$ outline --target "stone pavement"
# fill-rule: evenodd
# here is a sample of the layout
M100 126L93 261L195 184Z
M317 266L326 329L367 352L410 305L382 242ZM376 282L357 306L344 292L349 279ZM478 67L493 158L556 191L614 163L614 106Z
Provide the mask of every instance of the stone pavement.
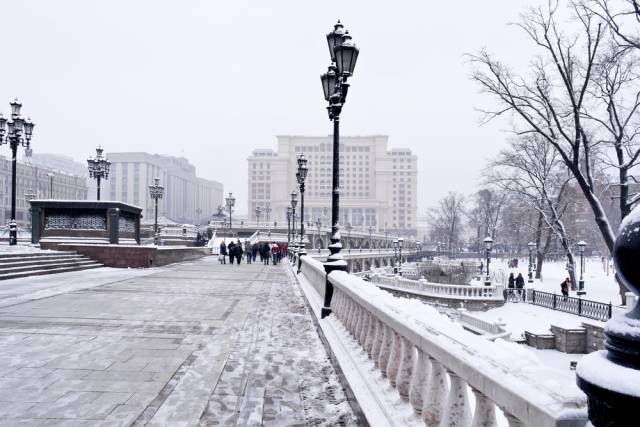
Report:
M20 299L20 284L2 283L1 288L14 287L4 305L0 295L0 425L122 426L127 425L354 425L356 421L321 342L297 284L285 266L241 265L220 265L213 256L197 261L179 264L144 275L137 274L95 286L91 272L69 276L70 285L67 292Z

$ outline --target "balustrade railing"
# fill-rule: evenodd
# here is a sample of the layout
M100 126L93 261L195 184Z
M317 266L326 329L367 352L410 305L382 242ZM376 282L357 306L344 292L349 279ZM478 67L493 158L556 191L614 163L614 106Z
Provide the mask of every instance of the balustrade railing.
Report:
M529 303L556 310L574 314L580 316L602 321L608 321L612 315L612 303L608 304L604 303L580 298L572 297L534 290L528 290L527 298ZM509 292L513 292L513 289L509 289Z
M572 376L552 374L540 361L523 363L521 349L514 343L487 341L465 330L432 308L418 302L399 299L345 272L335 271L328 276L334 289L332 305L333 314L372 361L375 367L397 392L402 400L409 403L428 426L497 426L497 408L502 411L510 426L583 426L587 425L586 396L579 391ZM314 268L302 269L310 283L320 279L314 276ZM471 404L469 391L474 393L475 405ZM305 263L318 263L314 259Z
M510 332L508 332L504 323L493 323L475 316L470 313L465 309L461 308L458 311L459 322L466 326L473 328L473 330L484 335L488 335L485 337L491 339L501 338L505 339L510 336Z
M441 284L428 282L424 279L414 280L403 278L396 276L385 276L372 273L370 282L386 287L423 294L427 296L447 298L472 299L481 299L504 300L503 289L503 285L496 285L477 287L479 286Z

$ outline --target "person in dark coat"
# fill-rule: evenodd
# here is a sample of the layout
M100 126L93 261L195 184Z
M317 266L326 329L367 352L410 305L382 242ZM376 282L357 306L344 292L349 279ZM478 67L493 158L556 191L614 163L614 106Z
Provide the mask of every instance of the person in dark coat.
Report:
M254 243L251 248L251 254L253 259L251 259L255 262L258 252L258 244L256 243Z
M565 298L568 297L569 293L569 288L571 284L571 280L568 276L561 284L561 292L562 294Z
M508 288L512 289L515 288L515 278L513 273L510 273L510 275L508 279Z
M231 266L234 262L235 250L235 244L232 240L228 245L227 249L229 256Z
M261 245L261 250L260 250L264 265L269 265L269 261L271 256L269 244L267 242L263 242Z
M520 297L524 300L523 290L524 286L524 279L521 273L519 273L515 280L515 283L519 297Z
M248 241L246 239L244 243L244 248L246 259L247 264L251 264L252 260L251 249L251 247Z
M235 251L235 255L237 263L237 265L240 265L243 253L242 245L239 239L238 240L234 249Z
M220 247L219 252L222 257L222 263L225 264L226 264L227 247L226 246L224 240L220 245Z

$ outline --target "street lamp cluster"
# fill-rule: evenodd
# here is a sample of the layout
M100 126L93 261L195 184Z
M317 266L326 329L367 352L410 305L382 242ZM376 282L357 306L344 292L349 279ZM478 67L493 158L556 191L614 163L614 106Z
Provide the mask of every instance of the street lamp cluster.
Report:
M349 85L346 80L353 75L354 70L359 53L359 49L353 44L352 39L348 32L344 30L344 26L338 21L333 31L326 36L330 53L331 64L328 68L327 72L321 75L321 81L325 99L329 104L327 108L329 117L333 122L332 183L331 242L329 246L330 254L325 265L325 270L327 274L325 297L321 314L323 318L331 313L330 305L334 288L328 279L328 274L335 270L346 270L347 266L340 252L341 248L339 228L339 125L342 108L346 101Z
M160 183L160 178L156 177L153 184L149 185L150 197L154 200L155 208L154 233L154 243L158 244L159 231L158 228L158 200L162 199L164 192L164 187Z
M393 240L394 258L396 261L396 265L394 265L394 274L402 275L402 269L401 271L402 263L402 252L404 241L404 237L400 237Z
M0 113L0 145L5 144L9 144L12 154L12 176L11 199L11 216L9 242L10 245L17 245L16 203L16 192L17 150L19 145L25 147L26 156L31 156L31 149L30 142L32 138L33 129L35 125L28 117L26 120L20 115L22 104L16 99L10 103L11 109L11 117L8 121Z
M88 165L89 177L97 179L97 200L100 200L101 178L108 179L109 172L111 163L107 159L103 157L103 149L99 146L96 150L96 156L91 158L91 156L87 161Z
M308 173L307 160L303 154L300 154L297 160L298 166L298 170L296 174L296 178L299 185L300 193L300 236L298 250L298 273L301 271L301 257L306 255L304 236L304 204L305 182Z
M229 215L229 225L228 223L229 229L229 234L231 234L232 226L232 215L233 207L235 206L235 202L236 200L234 196L233 198L232 192L229 192L227 197L225 199L226 204Z

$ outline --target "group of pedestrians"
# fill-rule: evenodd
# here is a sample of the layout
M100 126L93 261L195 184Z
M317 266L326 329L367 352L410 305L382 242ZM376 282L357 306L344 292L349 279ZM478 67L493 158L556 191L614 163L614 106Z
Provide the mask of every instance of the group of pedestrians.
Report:
M247 263L250 264L259 256L264 265L269 265L270 261L273 265L277 265L286 255L287 246L285 242L279 245L275 242L258 242L251 245L245 240L244 247L238 238L237 242L231 241L227 246L224 241L220 244L219 251L219 260L221 264L226 264L226 258L228 255L230 264L234 264L234 259L239 266L244 254Z
M521 273L518 273L517 277L514 277L514 273L511 271L508 281L508 290L510 298L515 298L517 292L517 299L525 300L525 295L523 291L525 284L524 278Z

